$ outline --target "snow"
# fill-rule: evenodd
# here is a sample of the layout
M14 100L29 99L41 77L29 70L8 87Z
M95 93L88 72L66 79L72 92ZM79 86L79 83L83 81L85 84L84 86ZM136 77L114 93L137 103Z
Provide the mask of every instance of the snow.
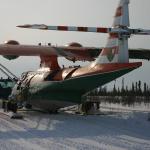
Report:
M66 113L54 114L52 115L39 112L21 112L24 116L24 120L17 120L11 119L7 116L3 114L0 114L0 150L63 150L150 150L150 121L148 121L148 113L150 112L142 110L132 111L128 109L120 109L123 111L106 110L106 108L102 110L105 112L104 115L91 115L85 116Z

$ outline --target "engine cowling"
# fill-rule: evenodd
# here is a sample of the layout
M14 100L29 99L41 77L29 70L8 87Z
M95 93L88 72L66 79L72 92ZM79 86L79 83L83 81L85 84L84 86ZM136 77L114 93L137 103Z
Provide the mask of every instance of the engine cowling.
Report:
M81 44L76 42L71 42L73 43L70 43L66 46L78 47L82 47L82 45Z
M3 57L9 60L13 60L18 58L20 56L12 55L3 55ZM19 45L19 42L14 40L8 40L10 41L5 41L4 44L13 45Z

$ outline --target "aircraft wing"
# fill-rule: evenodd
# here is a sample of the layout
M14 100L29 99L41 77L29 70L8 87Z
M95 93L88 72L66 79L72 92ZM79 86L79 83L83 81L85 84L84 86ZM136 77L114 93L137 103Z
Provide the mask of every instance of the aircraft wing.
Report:
M99 54L101 50L101 49L89 47L84 47L66 46L52 46L30 45L20 45L4 44L0 44L0 55L20 56L53 56L64 57L67 59L74 61L80 60L81 61L93 61Z
M93 47L89 47L65 46L51 46L33 45L22 45L4 44L0 44L0 55L4 55L19 56L53 56L64 57L69 60L74 61L78 61L76 60L83 61L93 61L100 53L102 49L103 48ZM150 60L150 49L129 49L129 58L132 59L141 59Z
M140 48L142 49L129 49L129 58L132 59L141 59L150 60L150 49L144 49Z

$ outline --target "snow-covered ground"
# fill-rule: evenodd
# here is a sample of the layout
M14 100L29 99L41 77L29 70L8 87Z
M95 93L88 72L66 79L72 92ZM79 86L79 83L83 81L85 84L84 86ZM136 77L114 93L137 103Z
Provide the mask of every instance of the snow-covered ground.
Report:
M125 110L115 112L114 110L111 110L111 113L105 110L106 115L94 115L84 116L65 113L55 114L57 115L51 115L38 112L24 112L24 120L13 120L6 116L0 113L0 150L150 150L150 121L148 121L148 111L133 111Z

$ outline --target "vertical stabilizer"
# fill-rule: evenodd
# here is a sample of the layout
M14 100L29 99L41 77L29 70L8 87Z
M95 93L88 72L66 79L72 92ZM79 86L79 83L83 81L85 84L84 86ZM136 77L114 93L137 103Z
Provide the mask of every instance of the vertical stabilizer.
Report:
M120 26L125 27L129 27L130 26L129 19L129 7L128 9L129 0L120 0L119 4L116 10L114 18L113 27L115 27L119 26L120 28Z
M100 54L100 55L92 65L97 64L114 63L127 63L129 62L128 45L128 40L129 36L128 34L124 34L117 32L119 33L109 33L109 35L106 46L105 47ZM120 30L125 29L129 26L129 12L128 8L129 0L120 0L120 1L115 13L113 25L113 28L116 29Z

